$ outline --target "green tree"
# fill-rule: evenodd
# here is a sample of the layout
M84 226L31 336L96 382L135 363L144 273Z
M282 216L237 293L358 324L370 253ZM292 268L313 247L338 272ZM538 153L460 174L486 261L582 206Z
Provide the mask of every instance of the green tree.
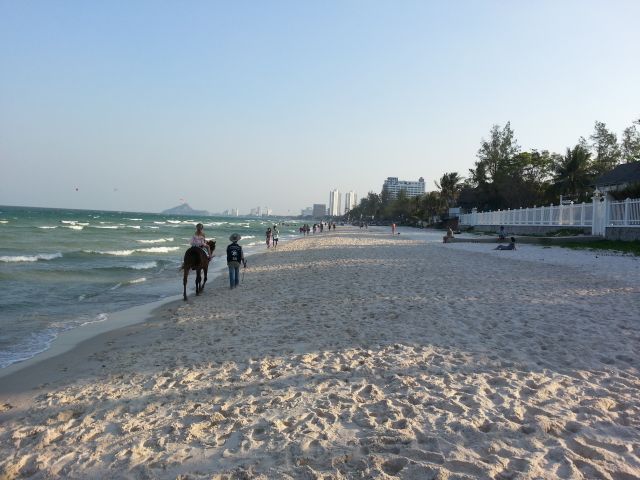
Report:
M449 172L451 173L446 173L441 177L439 182L434 182L440 193L440 195L448 207L454 206L460 192L462 179L457 172Z
M592 148L596 155L593 165L595 175L600 175L609 171L619 164L621 157L621 153L620 148L617 142L617 136L608 130L604 122L595 121L594 133L589 137L592 141Z
M481 168L483 175L477 175L480 182L483 178L489 181L494 180L500 172L520 150L509 122L508 121L502 130L498 125L493 125L490 134L489 140L482 139L480 148L477 153L478 160L476 163L476 169Z
M640 161L640 132L637 127L640 126L640 117L638 120L634 121L632 125L623 131L621 143L621 150L622 160L627 163Z
M568 148L565 155L555 167L555 187L556 193L563 195L572 195L576 200L585 195L585 191L592 181L592 177L590 173L592 169L590 152L579 144L572 149Z

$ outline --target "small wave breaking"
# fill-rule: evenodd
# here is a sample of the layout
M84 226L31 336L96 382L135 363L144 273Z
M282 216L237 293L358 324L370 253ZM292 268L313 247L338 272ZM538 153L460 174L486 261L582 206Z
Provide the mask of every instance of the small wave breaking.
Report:
M63 256L62 253L58 252L57 253L47 254L26 255L10 256L0 256L0 261L7 263L30 262L34 262L42 260L46 261L48 260L52 260L56 258L60 258Z

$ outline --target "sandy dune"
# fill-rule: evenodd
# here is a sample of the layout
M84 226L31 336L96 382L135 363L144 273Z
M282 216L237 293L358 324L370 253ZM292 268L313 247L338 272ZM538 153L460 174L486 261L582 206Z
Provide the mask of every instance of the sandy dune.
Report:
M241 287L230 292L224 277L208 285L203 296L168 306L157 319L96 339L93 353L76 352L48 365L68 373L64 378L39 389L31 401L16 393L0 395L0 478L292 478L521 479L546 478L627 480L640 477L640 279L631 274L610 279L577 267L505 255L501 256L375 232L346 229L281 245L278 250L252 259Z

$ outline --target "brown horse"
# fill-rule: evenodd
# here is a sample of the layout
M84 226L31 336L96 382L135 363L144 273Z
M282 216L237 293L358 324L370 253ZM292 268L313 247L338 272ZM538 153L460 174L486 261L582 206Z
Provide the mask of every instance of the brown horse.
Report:
M207 280L207 275L209 260L206 253L202 247L190 247L185 253L181 269L184 271L183 284L183 300L187 300L186 288L189 271L194 269L196 272L196 295L199 295L203 290ZM211 240L207 242L212 252L215 250L216 242ZM204 274L204 278L201 277L201 270Z

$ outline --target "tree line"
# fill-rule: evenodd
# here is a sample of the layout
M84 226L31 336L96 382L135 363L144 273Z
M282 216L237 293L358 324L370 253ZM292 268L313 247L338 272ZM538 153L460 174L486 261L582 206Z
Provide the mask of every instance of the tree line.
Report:
M437 190L415 197L409 197L402 190L395 199L385 189L379 194L371 192L359 201L359 205L346 215L350 221L393 221L406 224L431 223L432 219L446 214L449 207L458 206L465 210L476 208L480 211L558 204L560 197L576 202L588 201L593 193L595 180L601 175L612 170L619 164L640 161L640 117L624 130L619 141L617 135L608 129L604 122L595 121L594 131L587 139L581 136L576 145L567 148L564 155L543 150L521 151L509 121L503 128L496 124L491 128L488 139L482 139L474 166L470 169L466 178L455 172L446 173L435 183ZM640 197L640 185L633 185L617 193L618 198Z

